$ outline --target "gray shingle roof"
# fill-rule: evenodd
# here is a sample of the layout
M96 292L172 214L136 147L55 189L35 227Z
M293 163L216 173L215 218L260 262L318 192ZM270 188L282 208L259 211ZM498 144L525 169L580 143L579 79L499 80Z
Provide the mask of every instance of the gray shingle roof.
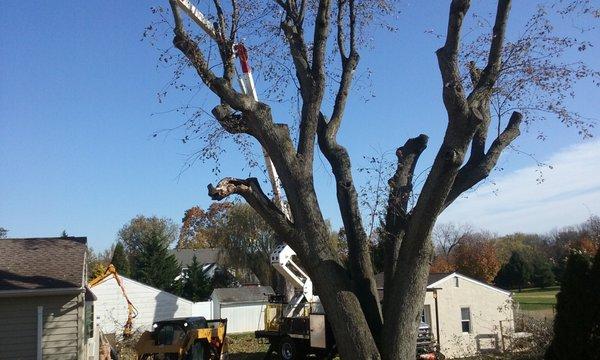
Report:
M213 300L217 300L221 303L229 303L252 302L266 302L268 299L268 295L274 294L273 289L269 286L244 286L246 287L228 288L218 288L213 290L211 297Z
M447 273L430 273L428 279L427 286L428 286L446 277L453 273L449 272ZM375 276L376 283L378 289L383 289L384 287L384 273L380 273Z
M87 237L67 237L65 238L24 238L0 239L0 291L29 290L66 288L82 288L84 284L84 267Z
M182 266L187 266L191 264L194 256L195 255L199 264L203 265L208 264L216 263L223 266L224 261L224 257L221 249L217 248L211 248L209 249L175 249L171 251L178 261Z

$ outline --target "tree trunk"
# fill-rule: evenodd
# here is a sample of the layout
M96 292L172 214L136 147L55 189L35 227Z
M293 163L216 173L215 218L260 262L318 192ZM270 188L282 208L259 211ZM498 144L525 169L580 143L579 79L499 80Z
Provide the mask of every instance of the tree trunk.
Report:
M416 359L416 340L421 310L422 312L429 271L430 260L433 248L427 234L420 233L416 234L408 233L402 241L403 246L398 261L402 265L402 272L396 271L391 282L385 286L384 295L386 305L384 309L384 333L387 339L383 343L383 359L390 360ZM403 247L411 247L407 250Z
M338 350L342 359L381 359L375 340L371 333L359 301L352 288L346 269L336 262L331 260L323 260L313 269L309 269L309 275L313 281L316 292L327 312L327 316L332 326Z

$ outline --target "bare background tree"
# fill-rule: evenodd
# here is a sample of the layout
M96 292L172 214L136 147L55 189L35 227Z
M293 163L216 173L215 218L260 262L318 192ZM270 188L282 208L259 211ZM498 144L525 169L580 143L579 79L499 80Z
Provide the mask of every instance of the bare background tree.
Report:
M459 225L452 223L443 223L445 224L440 224L435 227L432 235L434 244L439 250L439 252L448 259L453 249L475 231L472 226L468 224L463 224Z
M503 151L519 136L523 115L535 110L556 115L568 126L576 126L587 137L588 128L560 102L548 109L547 99L561 99L575 80L599 75L581 64L570 68L560 67L562 54L577 44L552 38L543 13L534 15L522 38L512 43L505 38L511 0L499 0L490 26L481 37L461 50L461 31L471 4L469 0L453 0L450 5L444 45L436 51L442 81L441 88L448 119L445 135L422 186L415 187L415 169L420 156L427 147L428 137L422 134L408 140L396 150L396 159L378 237L384 249L385 296L381 304L376 290L369 235L364 225L348 152L337 140L359 58L359 46L366 30L380 18L393 13L393 8L384 0L361 1L347 0L275 0L271 2L244 0L232 0L226 4L216 0L204 10L217 25L218 41L213 41L190 24L179 11L174 0L170 0L171 14L163 8L154 9L163 23L175 29L173 43L180 56L166 50L160 58L165 61L175 60L174 87L190 65L202 82L212 93L215 106L210 113L188 105L181 110L189 118L184 125L191 133L183 141L200 140L205 145L196 153L199 158L216 159L222 154L218 143L229 134L252 165L252 139L256 140L270 156L280 176L293 219L288 219L265 192L256 178L224 178L214 186L209 184L209 195L216 201L232 195L242 196L273 230L293 248L312 279L330 320L341 356L346 359L414 359L418 320L422 306L433 249L431 234L438 215L463 193L489 176ZM347 244L348 267L340 254L319 206L313 176L315 149L324 155L335 177L337 198ZM243 38L252 38L258 65L272 85L261 102L238 91L234 85L235 70L232 45ZM292 98L298 114L288 115L274 114L268 103ZM574 1L575 7L569 9L559 1L564 14L582 12L588 1Z

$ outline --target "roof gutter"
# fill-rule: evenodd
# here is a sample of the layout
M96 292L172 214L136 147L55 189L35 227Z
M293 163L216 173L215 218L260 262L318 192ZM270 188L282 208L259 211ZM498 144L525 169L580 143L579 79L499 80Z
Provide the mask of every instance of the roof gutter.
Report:
M0 298L9 297L37 296L54 295L71 295L78 294L85 291L85 287L81 287L77 288L61 288L39 289L31 289L9 290L0 290Z

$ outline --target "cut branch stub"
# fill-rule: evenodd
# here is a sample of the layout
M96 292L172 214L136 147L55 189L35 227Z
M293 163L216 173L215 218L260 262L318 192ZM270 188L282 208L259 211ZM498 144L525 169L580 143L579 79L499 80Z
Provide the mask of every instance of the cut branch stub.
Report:
M417 161L420 155L426 148L428 141L428 137L422 134L417 137L407 140L405 144L397 149L396 154L398 159L396 171L389 181L390 189L390 193L388 201L388 215L385 221L395 229L392 233L396 233L398 224L397 220L399 216L402 217L406 214L407 209L408 199L412 190L412 180Z
M293 242L294 235L293 223L289 221L285 215L263 191L257 179L253 177L245 179L240 179L229 177L225 177L215 186L208 184L208 194L212 200L220 201L231 195L240 195L269 223L280 236L284 236L288 241Z
M224 129L231 134L236 134L243 133L250 134L250 130L243 118L242 114L234 114L230 107L225 105L220 105L213 108L212 113Z

